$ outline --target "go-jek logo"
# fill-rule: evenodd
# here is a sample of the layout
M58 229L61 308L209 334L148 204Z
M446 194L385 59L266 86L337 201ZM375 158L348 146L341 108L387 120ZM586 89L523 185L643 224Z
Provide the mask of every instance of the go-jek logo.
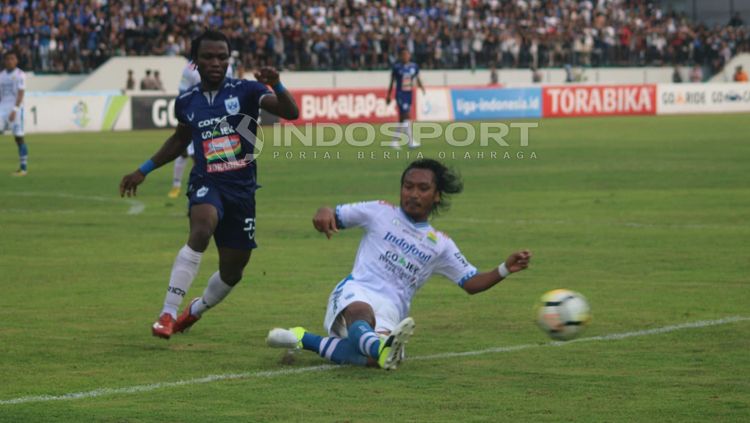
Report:
M419 249L416 244L410 243L404 238L397 237L388 231L383 239L391 243L401 249L404 254L413 256L422 263L425 263L430 260L432 255L424 252Z

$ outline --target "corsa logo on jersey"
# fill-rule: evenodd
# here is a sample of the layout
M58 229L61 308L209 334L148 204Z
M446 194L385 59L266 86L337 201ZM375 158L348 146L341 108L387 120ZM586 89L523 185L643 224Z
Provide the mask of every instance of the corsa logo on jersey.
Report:
M400 248L403 253L407 255L412 255L417 258L420 262L425 263L431 259L432 255L424 252L419 249L416 244L410 243L404 238L400 238L396 236L389 232L384 236L384 240L387 241Z
M217 117L213 118L204 120L198 122L197 127L202 128L216 125L223 121L226 117Z

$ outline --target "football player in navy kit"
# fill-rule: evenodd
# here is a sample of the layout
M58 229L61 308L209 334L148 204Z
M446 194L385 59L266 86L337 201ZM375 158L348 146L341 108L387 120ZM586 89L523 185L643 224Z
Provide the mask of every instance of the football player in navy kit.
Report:
M186 244L180 250L173 265L163 309L158 319L152 326L152 335L168 340L172 334L183 332L200 319L203 312L221 302L242 278L243 271L255 246L255 192L257 188L254 140L260 107L287 120L295 120L300 114L292 96L281 83L278 72L272 68L263 68L255 73L256 82L225 77L230 55L230 42L223 33L209 29L195 39L194 60L202 81L180 95L175 102L175 114L179 122L177 128L155 155L133 172L123 177L119 187L121 196L134 196L138 187L151 171L176 159L192 141L195 151L195 164L191 173L188 190L190 233ZM192 300L178 317L178 309L197 273L203 253L207 248L212 236L215 241L219 255L219 270L212 275L202 296Z

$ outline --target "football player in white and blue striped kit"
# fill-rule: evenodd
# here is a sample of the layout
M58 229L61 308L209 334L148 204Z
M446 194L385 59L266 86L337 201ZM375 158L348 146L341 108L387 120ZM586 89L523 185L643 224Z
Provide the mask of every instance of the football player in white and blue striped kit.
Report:
M365 231L356 256L352 273L336 286L330 296L324 323L328 336L320 337L300 327L288 329L272 329L267 338L269 346L311 350L332 361L341 364L378 365L385 369L395 369L402 358L403 347L413 332L415 324L409 313L412 298L420 287L434 274L443 275L471 295L489 289L512 273L527 269L532 253L524 250L512 254L496 268L481 273L465 258L451 238L432 227L429 221L430 216L447 206L447 195L462 192L463 184L456 174L439 162L428 158L412 162L401 175L400 207L381 201L364 202L340 205L333 209L324 207L317 212L313 220L315 228L330 237L340 229L358 227Z
M27 174L28 148L24 139L24 118L23 101L25 94L25 73L17 67L18 60L14 51L8 51L3 55L4 63L4 68L0 75L0 135L7 129L10 129L14 137L18 147L19 161L19 169L12 174L15 176L24 176Z

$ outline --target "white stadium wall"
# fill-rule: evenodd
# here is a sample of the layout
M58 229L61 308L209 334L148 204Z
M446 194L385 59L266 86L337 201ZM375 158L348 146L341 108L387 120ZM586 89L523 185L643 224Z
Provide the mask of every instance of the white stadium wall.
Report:
M130 104L130 98L117 92L104 92L96 94L78 94L70 92L61 94L39 93L30 92L24 99L24 125L26 133L61 132L83 132L121 130L132 130Z
M27 82L30 91L61 91L68 90L82 92L106 90L121 90L125 88L128 69L133 69L137 87L148 69L159 71L166 92L177 92L182 71L187 61L184 57L141 56L143 57L113 57L89 75L72 75L64 76L27 74ZM390 79L390 71L331 71L283 72L282 78L287 87L305 89L387 87ZM665 83L671 82L672 68L638 67L636 68L574 68L580 75L579 83L588 84L618 83L622 84ZM479 86L488 85L490 78L490 71L486 69L473 70L422 70L420 74L424 84L428 86ZM518 87L532 85L531 71L526 69L498 69L499 84L507 86ZM559 84L565 81L565 71L560 68L540 69L542 83ZM248 79L254 79L252 71L247 71L243 76Z
M291 88L315 89L328 88L356 88L387 87L390 80L390 71L361 71L359 72L283 72L282 77L284 84ZM583 84L612 83L630 84L651 83L671 83L672 70L668 68L618 68L596 69L584 69L581 76ZM469 70L421 70L420 76L424 85L429 86L477 86L488 85L490 80L490 70L482 69L473 72ZM529 70L517 69L498 69L498 76L500 85L518 87L532 85L532 75ZM560 84L565 82L565 71L561 69L541 69L542 83ZM254 79L250 71L244 75L248 79Z

